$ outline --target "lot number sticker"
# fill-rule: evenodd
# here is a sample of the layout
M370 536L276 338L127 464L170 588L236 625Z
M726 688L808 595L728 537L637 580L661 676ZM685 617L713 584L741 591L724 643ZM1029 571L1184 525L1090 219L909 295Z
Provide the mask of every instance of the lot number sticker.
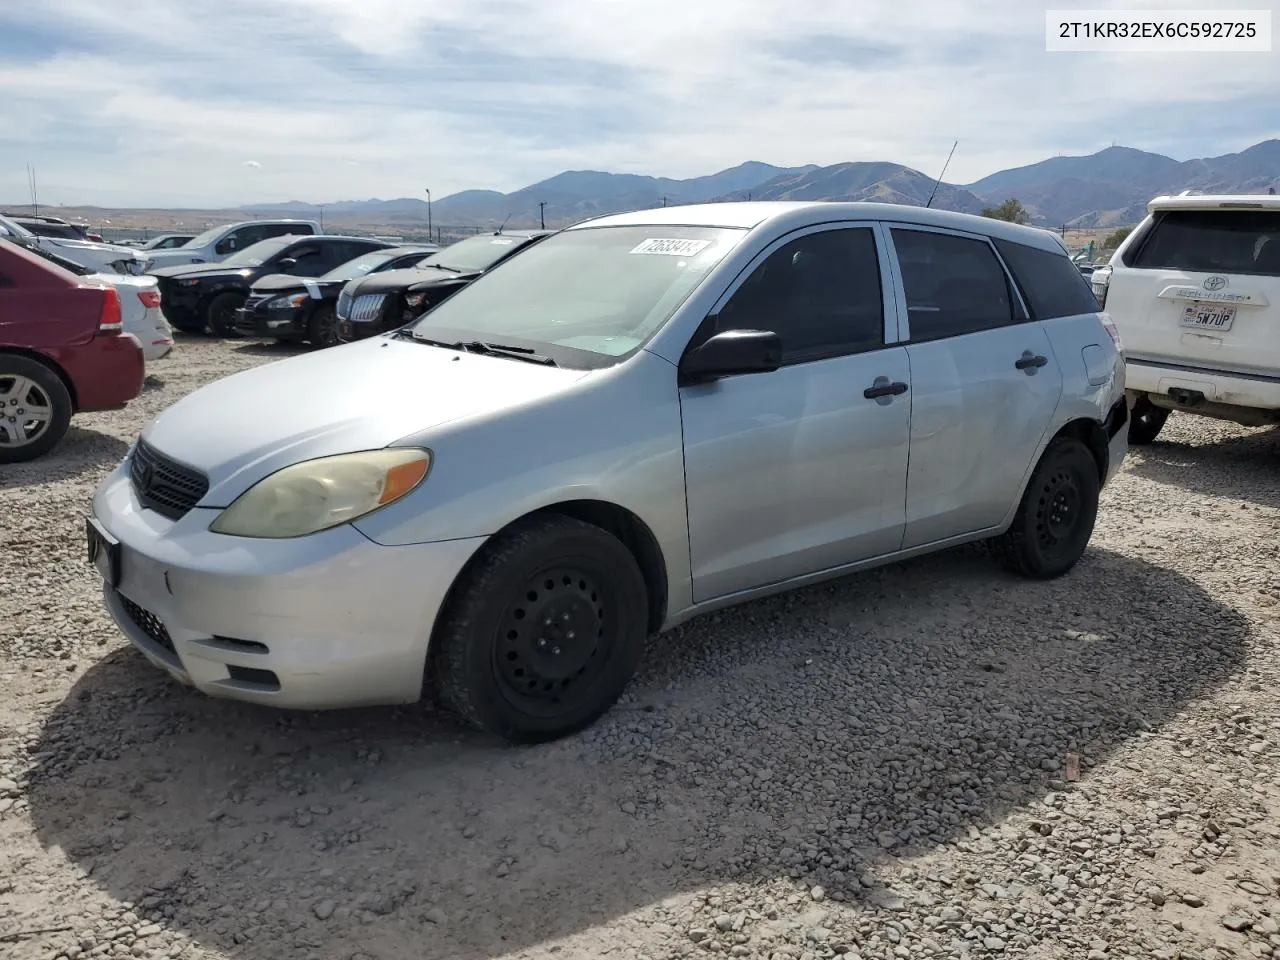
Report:
M665 255L684 257L692 257L710 245L711 241L703 239L673 239L651 238L643 241L629 252L633 254L642 254Z

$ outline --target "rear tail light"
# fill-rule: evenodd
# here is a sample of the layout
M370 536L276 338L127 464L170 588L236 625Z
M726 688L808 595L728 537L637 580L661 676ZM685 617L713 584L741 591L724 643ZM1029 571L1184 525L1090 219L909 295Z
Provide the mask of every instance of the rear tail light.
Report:
M118 333L123 331L122 307L117 291L113 288L103 288L103 299L99 322L98 333L103 334Z
M1114 343L1117 351L1123 352L1123 345L1117 328L1108 314L1102 313L1100 317L1102 324Z
M136 294L144 307L148 309L159 308L161 304L161 295L156 291L143 291Z
M1101 308L1105 308L1111 272L1110 266L1096 269L1090 276L1091 288Z

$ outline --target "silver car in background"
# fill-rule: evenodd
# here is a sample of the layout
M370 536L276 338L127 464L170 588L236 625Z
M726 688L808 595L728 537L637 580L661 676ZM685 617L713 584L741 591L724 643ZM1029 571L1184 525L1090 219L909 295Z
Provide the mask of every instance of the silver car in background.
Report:
M547 740L586 727L622 695L650 634L715 608L970 541L989 540L1006 565L1028 577L1058 577L1078 562L1092 534L1100 490L1126 456L1124 365L1115 332L1056 235L985 218L882 203L752 203L670 207L599 218L564 230L512 258L398 332L249 370L201 388L156 417L96 494L86 526L89 554L105 579L105 603L124 633L156 666L210 694L303 709L414 702L432 682L450 707L475 725L513 741Z

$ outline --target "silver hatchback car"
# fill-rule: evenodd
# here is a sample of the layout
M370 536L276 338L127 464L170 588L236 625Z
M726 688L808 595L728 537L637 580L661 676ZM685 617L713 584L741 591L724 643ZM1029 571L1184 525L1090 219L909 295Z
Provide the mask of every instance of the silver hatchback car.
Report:
M1124 365L1115 332L1055 234L977 217L887 204L757 202L662 208L600 218L564 230L511 259L398 332L253 369L201 388L155 418L95 495L87 527L89 557L105 579L105 604L124 633L156 666L209 694L302 709L415 702L430 682L466 720L515 742L546 740L586 727L618 699L634 672L648 636L715 608L969 541L989 540L1004 563L1028 577L1056 577L1074 566L1091 538L1101 489L1126 456Z

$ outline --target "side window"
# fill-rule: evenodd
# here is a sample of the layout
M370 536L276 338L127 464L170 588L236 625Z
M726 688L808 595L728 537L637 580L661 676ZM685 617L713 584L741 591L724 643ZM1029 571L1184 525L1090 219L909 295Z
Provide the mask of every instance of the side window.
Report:
M775 250L749 276L720 311L715 329L755 329L776 331L782 341L782 362L795 362L883 347L884 320L882 288L874 234L871 228L845 228L804 235Z
M263 234L262 239L270 238L292 234L301 235L309 235L311 232L310 228L292 224L269 224L262 227Z
M290 250L282 251L281 259L288 258L293 258L297 262L281 272L294 276L311 277L318 276L328 271L333 266L326 251L318 245L298 246Z
M995 244L1011 271L1035 319L1044 320L1097 312L1100 308L1088 282L1077 267L1063 254L1056 254L1019 243L996 239Z
M896 227L891 232L902 275L907 304L910 340L920 341L960 335L1004 326L1014 322L1015 316L1010 288L1003 268L988 242L950 235Z

